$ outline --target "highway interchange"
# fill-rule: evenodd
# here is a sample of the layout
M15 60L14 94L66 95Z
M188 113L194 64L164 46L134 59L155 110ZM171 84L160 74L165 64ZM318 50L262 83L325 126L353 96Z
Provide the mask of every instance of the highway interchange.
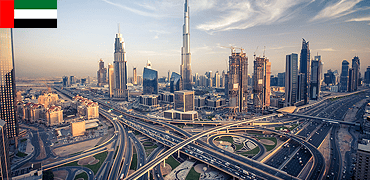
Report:
M116 157L113 159L114 151L109 151L107 158L102 167L94 177L98 179L148 179L148 172L150 169L155 179L163 179L159 168L159 163L169 156L179 151L183 154L214 167L234 177L241 179L255 178L258 179L297 179L302 170L311 159L313 159L313 164L306 179L318 179L323 178L325 173L327 179L339 179L340 173L331 173L334 172L341 172L340 154L337 142L337 132L339 125L335 123L330 123L317 120L311 120L303 118L285 116L281 118L277 118L277 114L268 115L246 120L219 124L215 127L211 128L213 122L205 122L210 128L196 135L187 132L180 128L165 121L128 111L111 103L107 104L105 101L79 93L80 94L99 103L100 105L100 114L111 121L114 126L116 132L112 138L104 145L95 147L78 155L71 157L58 159L56 162L43 165L43 169L51 169L59 166L106 150L106 145L113 143L113 147L118 146ZM280 148L274 151L262 162L256 161L257 157L249 158L231 153L226 153L214 145L210 139L216 137L214 134L220 131L236 132L254 128L263 131L268 131L280 136L285 136L287 140ZM327 100L312 107L299 111L300 114L338 120L342 120L348 108L355 103L361 100L365 94L351 96L352 98L341 98L334 101ZM260 127L248 126L249 122L259 121L263 119L271 119L273 116L276 121L298 121L305 125L294 134L286 133L269 129L269 125ZM143 146L133 133L127 133L131 130L135 130L160 144L147 159ZM325 165L323 156L317 149L329 133L332 159L328 165L329 172L325 172ZM128 171L132 161L133 146L137 153L137 170L128 177ZM76 95L77 93L71 91L56 89L69 97ZM199 140L202 136L206 136L211 135L208 139L208 143ZM110 113L109 109L114 109Z

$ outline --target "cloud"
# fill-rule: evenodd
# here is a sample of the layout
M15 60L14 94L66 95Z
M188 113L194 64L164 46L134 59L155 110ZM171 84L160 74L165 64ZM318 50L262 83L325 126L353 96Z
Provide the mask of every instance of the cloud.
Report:
M140 10L133 8L127 6L122 4L116 3L106 0L101 0L107 3L122 9L127 10L131 12L139 15L144 16L150 17L157 18L163 17L163 15L155 13L152 13Z
M312 3L312 0L248 0L235 0L231 2L229 1L218 0L215 4L213 9L211 10L210 14L217 18L197 26L197 30L198 29L211 33L219 31L224 31L236 29L244 29L259 25L268 25L274 23L283 18L286 18L293 15L292 11L287 11L290 9L297 6L303 3Z
M319 51L324 51L329 52L338 51L332 48L325 48L323 49L319 49Z
M354 18L350 19L345 22L353 22L351 21L359 22L366 21L370 21L370 16L366 16L368 17Z
M363 0L340 0L339 2L332 4L328 5L315 16L310 20L311 22L316 20L329 19L341 17L355 12L362 9L353 9L355 5L356 5Z

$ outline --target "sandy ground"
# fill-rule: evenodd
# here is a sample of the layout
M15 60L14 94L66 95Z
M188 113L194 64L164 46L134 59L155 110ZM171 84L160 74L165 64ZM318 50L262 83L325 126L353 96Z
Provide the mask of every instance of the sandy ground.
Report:
M170 173L172 171L172 167L168 164L166 163L165 167L163 161L160 165L162 175L166 175Z
M193 166L195 162L187 160L188 161L183 162L167 175L165 176L164 180L168 180L179 179L186 179L187 176L189 172Z
M34 150L34 147L31 142L30 139L27 139L27 144L25 153L27 154L31 154Z
M261 139L259 140L262 144L269 145L274 145L276 144L272 141L267 139Z
M99 142L100 138L96 139L94 139L92 140L79 143L66 146L57 148L52 151L58 156L64 157L65 156L78 152L86 150L92 148Z
M54 179L62 179L63 180L67 178L68 172L69 171L63 170L59 170L61 171L57 171L53 172L54 176Z
M78 161L78 165L91 165L95 164L99 162L100 161L94 158L96 157L91 156L86 158L85 158Z
M43 141L42 141L38 132L36 133L38 133L39 141L40 149L40 153L38 157L37 156L36 160L44 159L46 157L46 153Z

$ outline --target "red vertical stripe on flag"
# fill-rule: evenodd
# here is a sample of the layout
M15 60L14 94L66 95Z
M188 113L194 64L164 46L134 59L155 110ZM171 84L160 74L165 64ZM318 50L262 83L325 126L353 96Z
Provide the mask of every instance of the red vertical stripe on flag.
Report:
M14 28L14 0L0 0L0 28Z

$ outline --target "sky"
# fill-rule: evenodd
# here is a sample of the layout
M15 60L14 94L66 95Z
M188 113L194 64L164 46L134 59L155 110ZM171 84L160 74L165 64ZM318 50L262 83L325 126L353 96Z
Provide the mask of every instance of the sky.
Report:
M300 53L302 38L309 42L312 58L318 54L322 56L325 72L329 69L341 71L341 62L345 59L351 63L351 59L355 56L359 56L362 74L370 64L370 1L366 0L189 0L190 12L190 48L192 56L192 72L202 74L208 71L227 71L227 61L230 54L230 46L242 48L247 53L249 74L253 72L253 55L260 56L265 54L272 64L272 75L285 71L285 55L293 53ZM132 68L137 67L140 75L147 60L151 60L153 69L159 70L159 76L166 76L168 71L179 72L181 58L180 51L182 44L182 29L184 18L184 0L80 0L76 1L66 0L58 0L58 28L52 29L14 29L14 45L16 77L45 77L72 76L83 77L90 76L95 77L98 66L99 59L103 59L105 66L113 62L113 48L115 35L118 31L118 23L126 45L126 56L128 64L128 76L132 77Z

